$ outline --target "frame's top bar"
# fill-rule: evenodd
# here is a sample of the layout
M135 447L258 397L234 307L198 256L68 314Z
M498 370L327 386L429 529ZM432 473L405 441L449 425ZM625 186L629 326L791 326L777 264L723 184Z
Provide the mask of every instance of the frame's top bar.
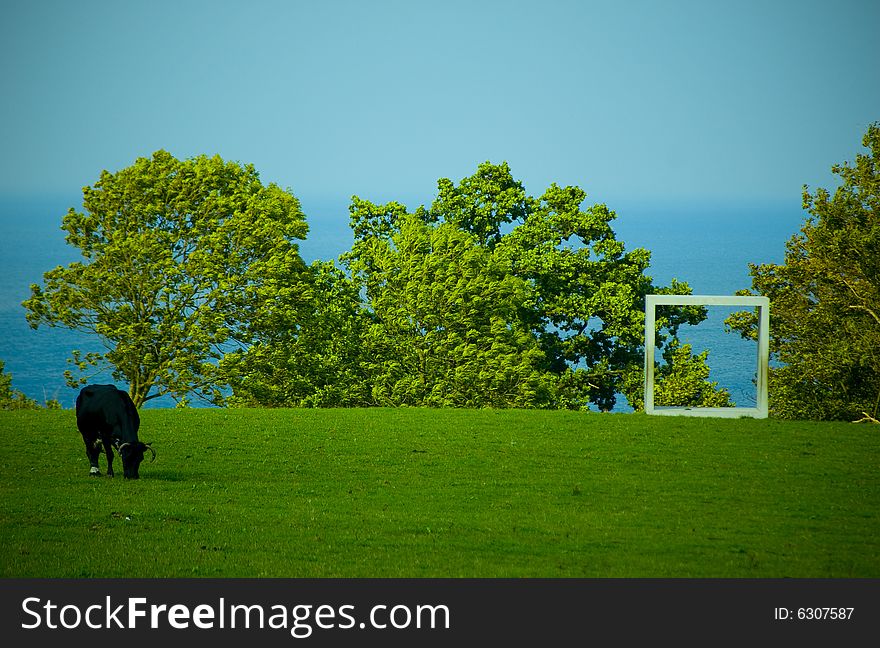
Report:
M693 305L716 306L750 306L769 307L769 297L761 296L734 296L712 295L671 295L649 294L646 298L646 307L653 305Z

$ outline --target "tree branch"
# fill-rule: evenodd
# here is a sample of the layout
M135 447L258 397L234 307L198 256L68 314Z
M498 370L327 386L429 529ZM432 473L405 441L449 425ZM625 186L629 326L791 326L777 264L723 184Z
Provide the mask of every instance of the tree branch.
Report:
M846 287L850 290L855 298L862 302L863 304L857 305L847 306L851 310L861 310L866 312L880 325L880 316L873 310L867 306L863 305L868 301L864 296L860 295L853 284L845 278L841 277L841 280Z
M860 305L850 305L847 309L854 310L858 310L866 312L880 325L880 315L879 315L871 309L866 306Z

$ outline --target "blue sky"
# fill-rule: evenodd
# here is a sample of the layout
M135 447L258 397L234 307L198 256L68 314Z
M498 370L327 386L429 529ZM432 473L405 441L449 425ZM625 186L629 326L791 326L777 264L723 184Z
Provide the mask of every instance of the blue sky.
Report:
M431 199L439 177L459 179L474 172L480 161L507 162L533 195L552 182L582 186L592 200L652 203L799 203L802 184L829 186L831 164L854 158L867 124L880 119L880 3L875 0L698 2L574 1L322 1L6 1L0 35L0 59L4 90L0 113L0 195L75 195L104 169L117 170L162 147L182 158L203 153L254 164L264 179L290 188L308 205L309 201L345 202L354 193L370 199Z

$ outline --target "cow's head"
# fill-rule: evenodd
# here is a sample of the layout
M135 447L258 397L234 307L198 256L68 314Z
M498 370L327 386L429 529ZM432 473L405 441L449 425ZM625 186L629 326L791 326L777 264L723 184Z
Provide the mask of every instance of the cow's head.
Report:
M139 467L144 458L145 451L149 450L152 455L151 462L155 460L156 454L150 443L145 443L138 441L131 443L124 443L120 445L118 449L123 465L124 478L129 479L139 479Z

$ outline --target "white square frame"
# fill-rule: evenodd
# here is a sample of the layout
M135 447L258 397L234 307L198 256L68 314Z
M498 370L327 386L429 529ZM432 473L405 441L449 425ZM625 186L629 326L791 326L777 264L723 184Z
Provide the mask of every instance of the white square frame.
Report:
M762 296L671 295L660 295L652 294L645 297L645 387L644 396L645 412L650 415L669 415L737 418L741 417L768 418L769 323L769 298ZM655 310L657 305L739 306L758 309L757 390L756 407L690 407L686 406L654 407L655 339Z

